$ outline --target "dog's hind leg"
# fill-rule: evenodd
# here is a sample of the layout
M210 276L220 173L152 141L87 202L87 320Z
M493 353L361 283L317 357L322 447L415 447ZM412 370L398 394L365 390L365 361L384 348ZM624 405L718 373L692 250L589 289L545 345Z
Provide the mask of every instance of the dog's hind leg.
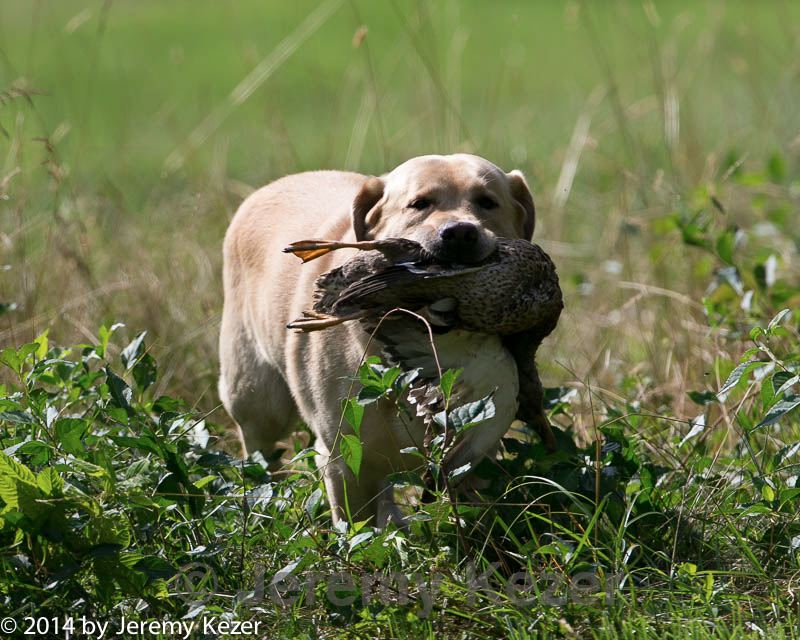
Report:
M235 327L230 319L223 317L220 345L221 372L219 382L219 392L223 405L239 426L246 452L260 451L266 456L273 452L277 441L289 434L299 419L296 407L284 378L279 369L270 363L259 351L257 346L242 327Z

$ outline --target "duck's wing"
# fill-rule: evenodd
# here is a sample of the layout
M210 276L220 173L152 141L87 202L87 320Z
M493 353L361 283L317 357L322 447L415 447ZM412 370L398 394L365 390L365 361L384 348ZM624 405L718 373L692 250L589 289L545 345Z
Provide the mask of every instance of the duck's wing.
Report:
M362 301L366 302L372 297L381 292L393 290L397 292L397 304L407 303L408 287L421 282L460 276L480 270L483 267L452 267L434 264L400 263L382 269L377 272L358 279L344 288L339 296L338 304L343 305L358 304ZM415 291L412 297L422 303L435 300L441 297L432 286L430 296Z

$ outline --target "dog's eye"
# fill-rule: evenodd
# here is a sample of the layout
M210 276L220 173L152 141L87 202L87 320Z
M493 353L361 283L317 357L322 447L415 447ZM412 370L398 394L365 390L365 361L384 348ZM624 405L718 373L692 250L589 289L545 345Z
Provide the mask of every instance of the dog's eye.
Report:
M497 208L499 206L496 200L489 196L481 196L476 199L475 203L480 207L488 210Z
M417 210L424 210L428 208L432 205L432 201L428 198L421 197L415 199L409 203L408 207Z

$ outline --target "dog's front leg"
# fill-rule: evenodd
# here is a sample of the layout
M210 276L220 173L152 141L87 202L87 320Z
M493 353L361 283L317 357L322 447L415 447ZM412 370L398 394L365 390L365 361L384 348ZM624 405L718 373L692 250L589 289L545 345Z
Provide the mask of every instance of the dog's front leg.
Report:
M354 522L370 520L373 525L383 528L389 521L403 527L403 518L393 499L393 488L386 480L382 472L370 473L368 469L363 469L357 478L340 455L332 456L326 452L319 452L316 458L317 465L322 473L329 501L334 524L350 519Z

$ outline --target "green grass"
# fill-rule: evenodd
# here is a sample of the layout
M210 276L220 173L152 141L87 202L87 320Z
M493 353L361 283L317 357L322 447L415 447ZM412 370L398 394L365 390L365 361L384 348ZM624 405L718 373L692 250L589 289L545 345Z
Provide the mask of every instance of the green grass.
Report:
M800 6L790 2L342 2L285 58L299 26L318 15L318 2L112 2L11 0L0 5L0 241L1 448L0 613L176 620L189 613L258 620L266 637L762 637L797 638L799 420L796 412L800 291L800 115ZM486 486L465 502L406 507L415 515L409 532L332 529L313 462L304 456L273 475L256 459L241 463L218 451L230 421L219 408L215 389L222 235L236 206L251 189L288 172L325 167L380 173L414 154L470 150L530 176L539 214L536 239L555 258L565 295L566 313L539 355L553 420L562 431L562 451L549 457L523 429L506 438L503 458L480 469ZM266 596L253 605L235 594L289 566L298 577L344 571L358 579L375 571L442 576L430 617L416 616L414 601L338 605L319 589L283 609ZM514 603L502 587L515 570L561 577L588 571L601 581L589 601ZM180 569L197 561L213 573L200 598L186 593ZM470 561L482 570L499 561L487 591L469 594ZM276 62L243 101L235 87L270 60ZM727 394L717 396L738 363L758 360ZM143 329L148 345L121 351ZM354 34L365 24L367 38L354 47Z

